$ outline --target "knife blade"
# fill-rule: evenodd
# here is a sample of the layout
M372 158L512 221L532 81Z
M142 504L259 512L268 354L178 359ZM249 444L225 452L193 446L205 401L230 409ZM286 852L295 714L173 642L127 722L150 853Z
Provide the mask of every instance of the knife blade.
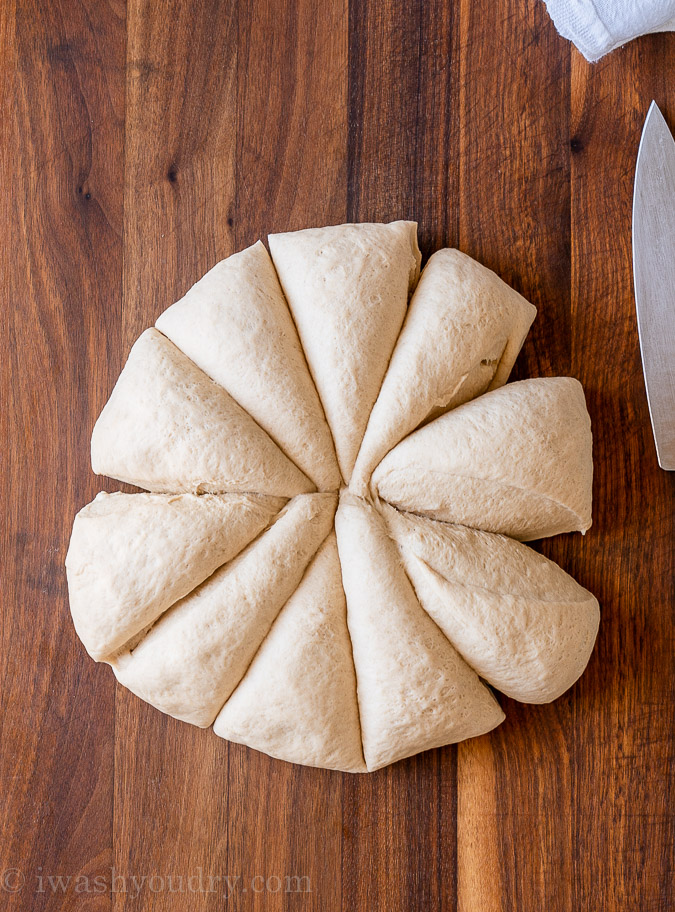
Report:
M634 186L632 231L634 284L641 354L649 408L659 465L666 470L675 471L675 141L657 105L653 100L647 114L638 151Z

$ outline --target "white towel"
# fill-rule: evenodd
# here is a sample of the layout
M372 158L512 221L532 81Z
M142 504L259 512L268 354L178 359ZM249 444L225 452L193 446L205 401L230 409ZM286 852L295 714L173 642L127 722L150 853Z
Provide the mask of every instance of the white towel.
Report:
M548 11L557 29L562 36L571 40L586 58L593 63L610 51L639 36L649 33L675 30L675 0L545 0Z

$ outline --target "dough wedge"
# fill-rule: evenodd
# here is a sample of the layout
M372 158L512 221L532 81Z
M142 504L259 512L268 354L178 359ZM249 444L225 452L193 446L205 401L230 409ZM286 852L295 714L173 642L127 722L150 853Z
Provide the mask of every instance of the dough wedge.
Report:
M383 460L373 473L372 486L378 496L402 510L505 535L524 541L571 531L585 532L591 524L592 474L592 442L591 427L581 384L573 378L561 377L525 380L508 384L447 413L403 439Z
M600 617L598 601L551 560L516 541L502 536L401 513L383 504L382 509L388 529L398 545L400 556L420 603L463 657L483 679L513 699L530 703L549 703L566 691L583 673L595 644Z
M416 222L397 221L390 224L350 224L271 235L268 239L273 260L289 305L332 434L343 480L348 484L372 407L375 401L407 309L408 296L419 276L420 256L416 236Z
M280 610L298 586L308 564L331 529L336 501L335 494L314 494L295 497L279 515L275 523L233 561L225 565L197 589L172 607L133 649L116 656L110 663L119 681L134 693L164 712L202 727L209 726L241 679Z
M186 295L166 310L156 321L156 327L212 379L222 386L251 417L264 429L280 448L321 491L338 490L340 475L330 432L289 311L273 265L262 241L218 263L189 290Z
M381 516L363 500L348 494L341 497L335 521L347 606L348 625L353 647L364 754L368 770L372 771L422 751L479 735L491 730L503 721L504 715L495 699L420 605L403 568L395 545L389 536Z
M346 606L335 534L331 532L311 562L299 586L282 609L244 677L217 717L213 727L216 734L289 762L352 772L366 772L362 750L356 691L356 681L346 615Z
M177 601L184 597L222 565L231 560L264 529L284 505L285 499L255 495L231 495L107 494L102 492L76 515L66 560L70 607L76 631L91 656L99 661L120 648Z
M407 315L378 396L371 413L350 484L353 492L365 497L373 469L392 448L420 425L465 402L505 384L536 313L533 306L489 269L455 249L443 249L433 254L424 269L411 300Z
M145 331L135 343L116 385L93 430L91 445L92 468L96 474L106 475L155 492L190 493L252 492L289 497L314 490L314 485L281 451L266 433L232 398L224 389L214 382L161 333L152 328Z

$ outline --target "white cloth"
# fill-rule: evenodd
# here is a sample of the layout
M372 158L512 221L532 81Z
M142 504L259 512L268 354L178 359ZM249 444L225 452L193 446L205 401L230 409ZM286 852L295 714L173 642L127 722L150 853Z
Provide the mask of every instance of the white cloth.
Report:
M593 63L610 51L639 36L649 33L675 30L675 0L545 0L548 11L557 29L562 36L572 41L585 57Z

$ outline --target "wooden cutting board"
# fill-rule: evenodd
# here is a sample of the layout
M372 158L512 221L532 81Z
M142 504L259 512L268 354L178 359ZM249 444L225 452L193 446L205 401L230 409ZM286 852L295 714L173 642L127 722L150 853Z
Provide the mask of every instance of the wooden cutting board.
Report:
M633 170L641 127L652 97L675 126L675 34L646 37L592 66L557 35L540 0L230 0L6 0L0 12L3 107L0 247L3 266L2 441L2 723L0 888L3 908L115 910L431 910L547 912L667 910L674 908L672 782L674 713L673 540L674 476L658 470L648 419L631 287L630 226ZM329 222L417 218L424 252L454 244L493 268L540 308L514 376L574 375L585 384L595 435L594 526L587 535L560 536L540 546L601 600L602 622L597 647L582 681L551 706L522 706L503 698L506 722L490 736L416 757L366 777L293 767L169 719L115 686L111 670L87 659L70 622L63 565L73 514L99 490L118 487L91 476L88 453L90 431L136 336L217 260L269 233Z

